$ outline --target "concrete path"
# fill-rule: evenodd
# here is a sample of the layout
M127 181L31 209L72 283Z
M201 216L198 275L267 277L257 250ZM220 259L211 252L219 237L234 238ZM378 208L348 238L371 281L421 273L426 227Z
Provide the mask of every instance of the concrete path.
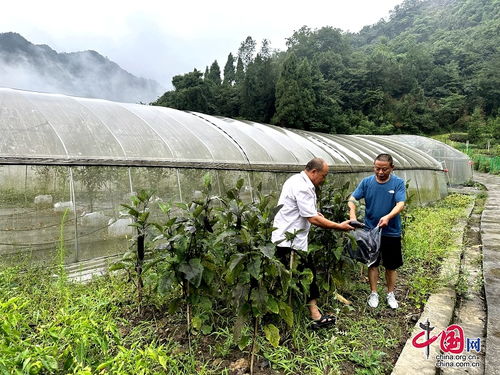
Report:
M481 219L481 233L483 248L483 265L484 285L487 307L487 317L485 371L485 375L500 375L500 176L479 173L475 173L474 180L485 185L488 191L488 196Z
M449 275L449 282L430 297L416 326L402 352L393 370L392 375L425 374L434 375L475 374L500 375L500 176L479 173L475 173L474 180L484 185L489 192L480 221L481 246L469 246L461 244L464 231L457 233L457 245L443 265L442 273ZM433 332L437 333L454 323L463 326L465 335L481 338L481 352L472 359L443 358L446 363L453 362L455 368L444 368L435 360L440 358L438 345L430 346L425 360L422 356L422 350L414 347L410 341L422 330L419 323L425 322L427 318L435 328ZM462 272L463 281L468 284L469 292L462 305L455 307L457 295L457 279L451 275L457 276ZM471 288L477 279L481 279L481 271L477 266L481 253L482 246L484 287L486 302L486 318L484 312L484 301L478 291ZM458 364L465 364L465 362L478 364L476 368L459 368ZM466 355L474 355L473 350ZM476 231L480 228L469 228ZM483 327L486 319L486 328Z

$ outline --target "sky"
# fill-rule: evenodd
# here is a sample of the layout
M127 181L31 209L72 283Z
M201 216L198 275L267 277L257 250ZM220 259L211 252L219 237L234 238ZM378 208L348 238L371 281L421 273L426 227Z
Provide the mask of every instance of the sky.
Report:
M0 32L17 32L34 44L47 44L58 52L73 52L93 49L113 61L134 75L155 80L166 88L171 89L171 80L174 75L187 73L195 68L204 72L206 66L217 60L222 70L230 51L235 55L241 42L249 35L259 43L265 38L271 41L271 48L286 50L286 38L305 25L313 29L329 26L356 33L364 26L374 24L382 18L388 19L390 11L404 0L254 0L250 1L228 0L93 0L78 1L58 0L14 0L2 2L0 14Z

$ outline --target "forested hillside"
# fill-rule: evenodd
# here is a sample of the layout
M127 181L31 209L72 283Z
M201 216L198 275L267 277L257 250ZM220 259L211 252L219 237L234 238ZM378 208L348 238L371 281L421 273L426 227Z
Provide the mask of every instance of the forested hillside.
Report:
M196 71L173 77L174 90L167 92L154 104L296 128L335 133L383 133L432 134L454 130L484 132L500 138L499 102L500 96L500 2L496 0L406 0L392 11L390 17L353 34L330 27L312 30L305 25L287 38L287 51L273 51L265 39L257 52L257 42L250 37L243 41L236 55L230 53L223 69L215 60L204 72Z

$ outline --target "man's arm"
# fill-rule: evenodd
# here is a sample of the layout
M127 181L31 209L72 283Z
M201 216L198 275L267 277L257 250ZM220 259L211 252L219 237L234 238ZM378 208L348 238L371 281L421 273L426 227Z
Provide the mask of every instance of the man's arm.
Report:
M312 217L308 217L307 220L312 224L322 228L329 229L343 230L344 231L351 230L355 229L353 227L349 225L349 220L347 220L341 223L337 223L329 220L325 218L322 214L318 214L318 215Z
M398 214L403 211L405 204L404 200L400 202L396 203L395 207L390 211L390 213L380 218L378 225L379 227L383 227L387 226L390 220Z
M352 196L351 196L348 201L349 213L350 220L357 220L356 213L357 200Z

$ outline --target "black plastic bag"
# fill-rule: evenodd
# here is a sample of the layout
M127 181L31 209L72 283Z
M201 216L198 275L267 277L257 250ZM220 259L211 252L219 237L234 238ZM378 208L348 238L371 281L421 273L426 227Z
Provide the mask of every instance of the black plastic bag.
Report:
M355 229L354 231L350 232L350 236L352 236L352 240L347 243L346 248L349 257L362 263L369 267L376 262L380 253L381 233L383 228L377 227L370 229L364 227Z

